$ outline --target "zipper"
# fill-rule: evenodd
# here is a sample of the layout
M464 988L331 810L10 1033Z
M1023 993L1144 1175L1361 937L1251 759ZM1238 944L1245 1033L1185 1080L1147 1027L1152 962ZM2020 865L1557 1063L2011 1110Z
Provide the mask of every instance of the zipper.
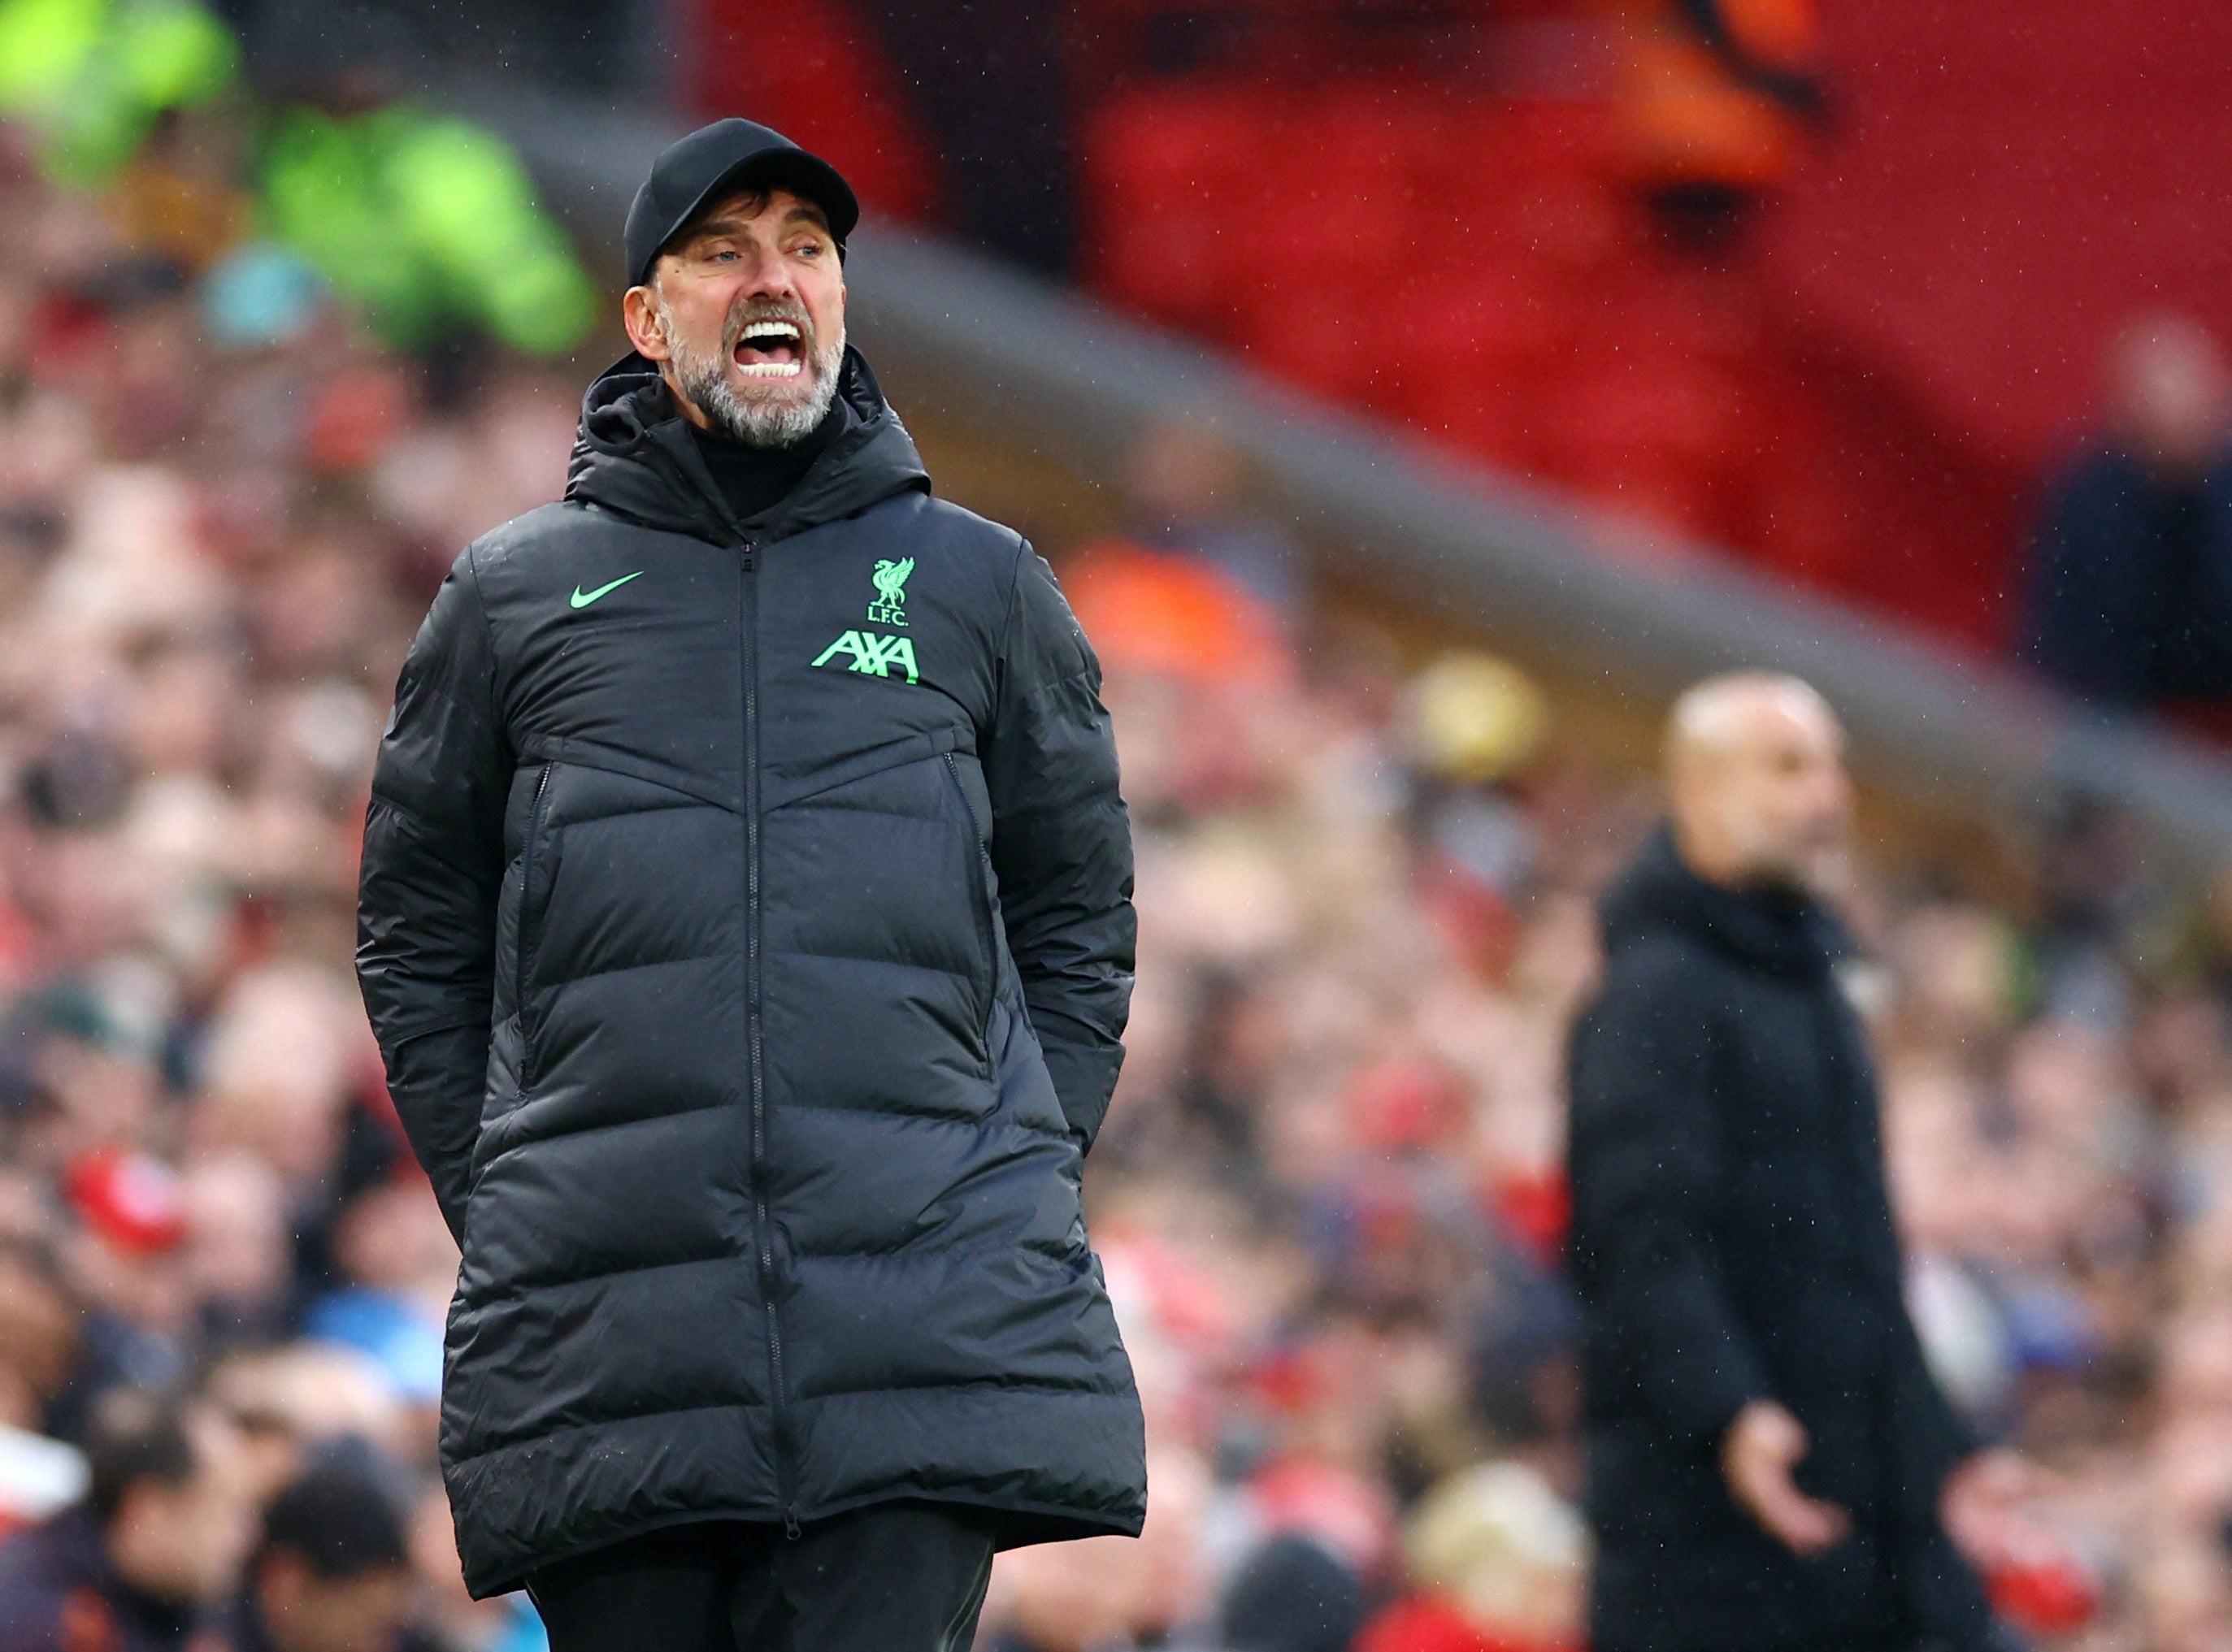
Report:
M554 765L546 761L541 768L532 799L522 857L522 875L516 967L516 979L522 1044L518 1091L522 1098L532 1080L534 1043L529 1034L529 973L534 953L529 928L533 909L532 882L536 847L539 840L544 799Z
M971 829L979 863L976 891L971 904L986 963L986 984L980 1019L980 1035L985 1049L988 1066L990 1061L990 1022L997 994L999 953L993 917L991 891L995 877L988 852L953 753L946 752L943 761Z
M746 854L747 1029L748 1081L750 1098L751 1176L761 1292L769 1347L776 1487L787 1536L795 1539L800 1528L795 1500L795 1473L781 1331L775 1294L775 1258L767 1195L765 1098L762 1020L760 787L756 692L757 664L756 545L747 539L741 544L740 625L743 658Z

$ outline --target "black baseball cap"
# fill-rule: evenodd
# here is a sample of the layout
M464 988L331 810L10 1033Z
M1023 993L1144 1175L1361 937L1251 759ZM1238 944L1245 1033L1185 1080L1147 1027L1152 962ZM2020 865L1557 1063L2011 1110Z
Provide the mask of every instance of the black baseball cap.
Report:
M858 201L849 185L834 167L770 128L732 116L699 128L663 151L632 204L623 234L629 284L643 285L659 253L705 208L727 194L743 189L782 187L821 208L840 253L860 214Z

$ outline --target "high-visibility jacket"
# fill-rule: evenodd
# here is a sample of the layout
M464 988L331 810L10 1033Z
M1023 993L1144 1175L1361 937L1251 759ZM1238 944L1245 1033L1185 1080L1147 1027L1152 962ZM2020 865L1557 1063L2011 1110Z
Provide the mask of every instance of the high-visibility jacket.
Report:
M311 108L289 109L276 119L264 154L262 211L266 232L299 253L344 295L364 307L380 334L399 346L419 343L459 323L478 326L510 347L538 355L561 353L578 343L594 321L596 295L563 230L538 204L531 178L509 143L472 122L401 103L346 120Z
M197 0L0 0L0 113L25 120L42 134L42 163L60 181L86 185L104 184L127 164L159 116L169 110L206 104L234 85L239 67L239 44L222 20Z

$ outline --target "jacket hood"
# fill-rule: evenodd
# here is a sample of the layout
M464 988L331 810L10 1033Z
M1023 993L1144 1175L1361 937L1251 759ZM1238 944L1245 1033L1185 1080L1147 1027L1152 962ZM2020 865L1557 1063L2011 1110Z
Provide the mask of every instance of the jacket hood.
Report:
M844 351L837 400L847 423L789 495L752 520L734 518L654 364L633 351L598 376L586 392L563 497L598 507L645 526L723 543L744 538L775 539L858 514L899 493L929 489L930 480L915 446L862 357L848 344Z
M1778 975L1809 979L1820 977L1853 949L1839 923L1818 904L1801 897L1773 891L1737 891L1702 879L1682 862L1669 828L1662 825L1599 904L1601 931L1607 956L1653 936L1672 935L1709 944L1753 967Z

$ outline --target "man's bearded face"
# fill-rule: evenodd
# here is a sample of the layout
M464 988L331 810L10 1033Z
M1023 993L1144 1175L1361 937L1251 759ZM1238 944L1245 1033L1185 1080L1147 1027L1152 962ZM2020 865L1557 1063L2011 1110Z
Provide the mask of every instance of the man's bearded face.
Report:
M672 348L672 366L681 391L704 412L714 431L754 447L779 448L796 443L818 426L833 405L841 369L844 337L841 316L833 334L821 338L805 307L796 300L762 300L742 295L733 306L717 348L702 348L681 332L663 298L659 308Z
M715 204L658 260L648 285L631 290L625 303L632 339L652 359L662 362L675 391L710 429L757 448L788 446L812 431L829 411L838 390L845 342L845 290L840 252L820 209L786 191L740 191Z

